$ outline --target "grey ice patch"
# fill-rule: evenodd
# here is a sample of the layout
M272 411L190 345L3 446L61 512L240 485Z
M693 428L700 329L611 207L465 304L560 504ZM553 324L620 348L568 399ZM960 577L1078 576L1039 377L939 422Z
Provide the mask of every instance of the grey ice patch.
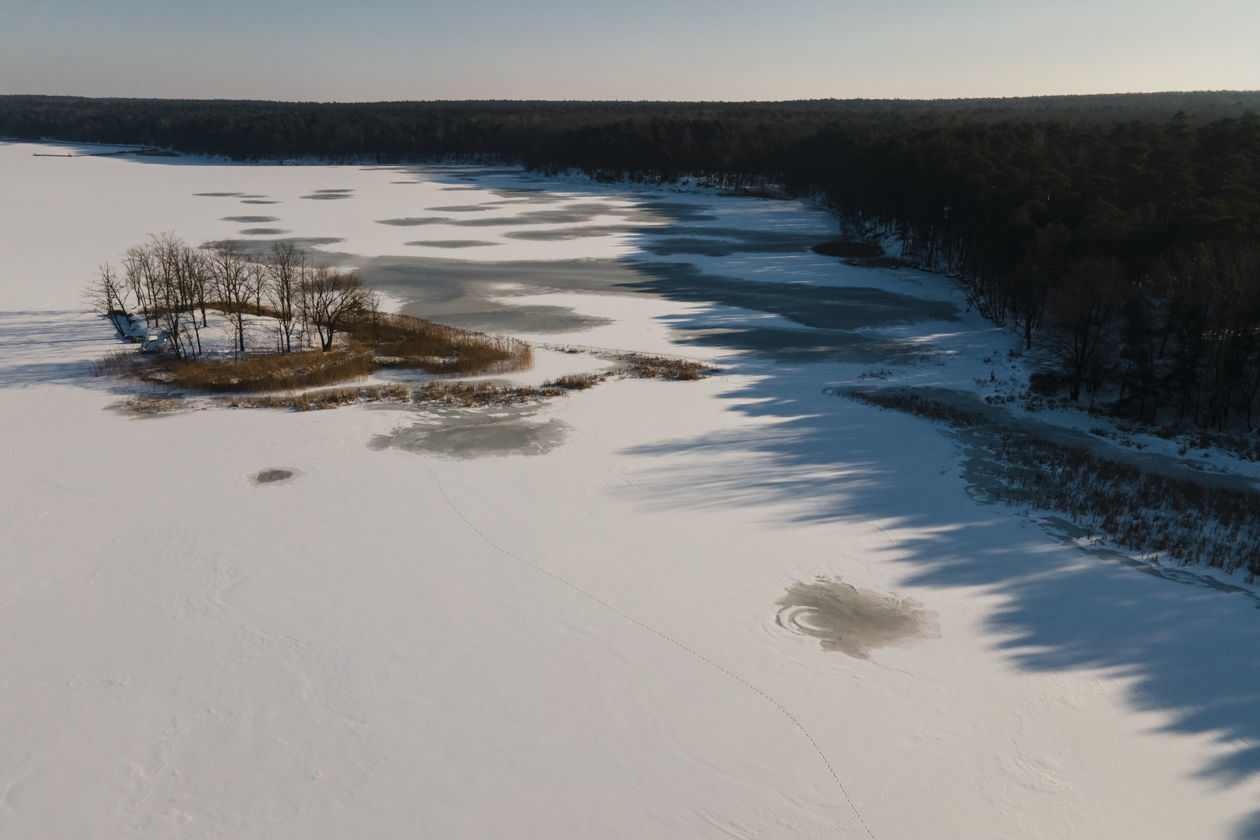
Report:
M644 244L644 249L659 256L692 255L721 257L737 253L805 253L817 240L817 234L754 230L737 228L671 225L636 231L654 239Z
M667 219L676 222L691 222L714 221L717 217L704 211L711 209L708 205L703 204L663 200L651 200L635 203L635 210L642 212L646 212L655 217Z
M260 205L271 205L281 203L275 200L255 199L241 200L241 204Z
M497 245L498 243L492 241L474 240L418 240L404 243L409 246L429 247L449 249L455 249Z
M591 221L602 215L612 216L619 215L605 208L598 211L561 209L527 211L511 216L477 217L450 221L451 224L474 227L487 227L560 224L578 225ZM486 205L487 209L501 209L501 205ZM435 210L452 208L429 208Z
M461 459L515 455L543 455L560 445L566 436L568 425L557 419L536 420L534 407L495 407L488 413L455 409L430 411L426 419L407 428L374 438L370 444L373 449L396 448L411 452L432 454Z
M411 217L388 219L376 220L376 223L381 224L395 226L417 226L449 223L451 221L448 217L434 216L426 217Z
M235 247L249 256L262 256L271 245L278 243L291 243L296 247L308 250L313 250L323 246L334 244L343 240L337 237L285 237L285 238L261 240L251 239L242 240L238 239L229 239L205 242L202 246L206 248ZM336 262L337 255L326 255L322 253L318 255L321 262Z
M556 306L499 304L493 301L485 301L483 309L449 314L441 317L441 323L463 328L491 332L523 332L556 333L584 331L613 322L601 316L585 315L567 307Z
M561 203L567 200L565 197L547 192L541 189L525 188L501 188L490 191L504 199L503 204L519 204L523 203L538 204L552 204Z
M345 258L358 268L365 282L403 301L402 312L451 325L490 332L559 332L584 329L609 323L608 319L582 314L569 307L542 305L519 306L502 298L551 291L616 292L617 281L638 277L634 270L615 261L587 260L482 262L418 255L414 256L391 256L367 258ZM322 252L320 259L334 259L332 255Z
M478 167L466 165L426 165L412 168L412 171L433 176L455 176L465 179L492 176L511 176L523 174L525 170L520 167L505 166L501 167Z
M222 217L221 220L225 221L243 223L266 223L280 221L277 217L272 216L252 215L242 215L240 216L232 216Z
M893 646L903 646L920 638L933 638L939 635L935 614L924 610L914 601L856 588L840 580L819 577L812 583L794 583L777 603L776 624L790 631L819 639L824 651L838 651L855 658L869 659L871 650Z
M240 235L261 236L273 236L285 234L287 230L277 228L259 227L247 228L240 231Z
M435 212L453 212L457 213L470 212L479 212L497 208L499 206L492 203L490 204L468 205L455 205L436 207L425 208Z
M237 197L245 195L245 194L238 192L203 192L199 193L195 193L192 195L199 197Z
M554 229L509 231L503 235L508 238L529 241L563 241L584 238L598 237L635 232L632 228L622 225L592 225Z
M268 468L255 473L250 477L253 482L260 485L280 482L292 479L297 474L296 470L280 468Z
M654 293L668 299L697 303L718 303L738 308L781 315L803 326L820 329L845 330L903 325L932 320L956 321L961 317L958 308L953 302L930 300L896 293L875 287L832 287L780 281L741 280L706 274L688 264L654 263L637 263L636 268L641 276L640 282L628 284L630 288Z
M353 198L352 193L346 192L317 192L301 196L301 198L311 200L336 200Z
M895 364L909 364L926 360L938 352L932 345L874 336L856 330L794 329L749 326L737 328L712 328L680 327L680 343L738 350L776 361L788 363L809 363L826 361L862 364L880 363Z

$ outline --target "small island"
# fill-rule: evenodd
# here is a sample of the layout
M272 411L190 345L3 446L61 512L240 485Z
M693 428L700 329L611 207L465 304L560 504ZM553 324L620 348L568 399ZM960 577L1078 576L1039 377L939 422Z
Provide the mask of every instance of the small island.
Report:
M533 365L532 345L518 339L448 326L413 316L382 311L380 296L353 271L339 271L312 260L311 254L289 242L276 242L260 257L251 256L230 242L194 248L172 233L163 233L127 250L119 267L104 263L87 292L91 305L112 323L119 338L135 346L114 353L96 365L96 373L136 379L163 388L161 396L131 397L127 407L146 413L169 411L186 404L185 394L219 395L218 402L234 407L316 409L383 400L460 405L521 402L588 388L610 377L609 373L564 376L537 387L512 387L494 383L435 381L432 377L470 377L525 371ZM614 364L617 375L694 381L716 371L695 361L617 351L599 355ZM430 378L413 392L399 382L330 388L387 369L414 371Z

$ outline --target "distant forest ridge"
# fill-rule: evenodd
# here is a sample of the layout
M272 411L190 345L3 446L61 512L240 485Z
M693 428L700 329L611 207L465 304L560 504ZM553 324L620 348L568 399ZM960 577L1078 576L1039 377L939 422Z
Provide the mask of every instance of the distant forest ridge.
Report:
M1248 111L1260 112L1260 92L1221 91L941 100L811 100L768 102L472 101L340 103L276 102L249 100L172 100L46 96L0 96L0 135L24 139L44 138L153 145L191 153L223 155L240 160L292 156L414 158L454 155L525 157L545 138L619 121L691 121L737 125L773 123L776 135L797 136L840 122L872 120L898 122L949 119L980 122L1042 120L1105 123L1120 121L1164 121L1181 111L1193 122L1240 116Z
M856 232L872 240L896 234L911 262L957 276L974 305L995 322L1012 328L1045 365L1036 388L1143 422L1242 433L1260 455L1260 92L1201 92L956 100L836 100L732 103L550 102L279 103L0 96L0 136L148 145L239 160L299 158L387 163L438 159L518 163L545 171L581 170L597 178L653 180L699 177L721 188L809 196L833 208Z

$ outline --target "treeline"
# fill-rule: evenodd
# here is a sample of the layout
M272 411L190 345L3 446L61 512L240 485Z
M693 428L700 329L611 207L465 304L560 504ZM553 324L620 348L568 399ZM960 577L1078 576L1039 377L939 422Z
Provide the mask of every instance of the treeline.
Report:
M1164 122L1047 122L961 123L939 120L900 126L876 125L832 130L782 167L785 184L795 192L817 191L856 228L871 235L896 234L912 261L959 277L973 305L996 323L1009 326L1051 365L1036 383L1044 393L1105 400L1108 410L1142 421L1257 430L1260 409L1260 118L1253 114L1195 123L1179 113Z
M161 330L160 342L181 360L203 355L202 332L208 325L208 311L222 312L231 323L236 353L245 353L247 328L250 317L265 316L275 323L275 347L266 348L286 354L313 344L326 352L333 348L334 336L366 313L377 313L379 300L354 272L339 272L320 264L311 265L305 252L288 242L275 243L261 260L253 260L230 244L198 249L169 233L150 237L148 241L127 250L118 269L105 263L88 293L93 305L105 314L126 316L138 311L148 327Z
M246 160L306 157L383 163L436 158L518 162L544 170L580 169L600 178L669 179L687 175L733 189L768 189L819 198L868 238L896 235L911 260L957 276L980 312L1018 332L1026 348L1046 355L1048 367L1036 382L1041 391L1090 401L1134 419L1256 431L1260 419L1260 94L1225 92L922 102L860 100L774 103L595 103L489 102L332 104L0 97L0 135L143 144Z
M896 124L926 119L973 122L1036 121L1111 123L1136 120L1161 122L1180 110L1198 121L1234 116L1260 108L1260 92L1209 92L943 100L827 100L732 103L487 101L451 102L291 103L257 101L120 99L36 96L0 96L0 137L32 140L51 139L150 146L251 161L308 157L340 162L371 160L383 163L443 158L527 161L537 165L556 165L576 156L571 165L665 174L778 169L766 152L788 148L837 125L866 121Z

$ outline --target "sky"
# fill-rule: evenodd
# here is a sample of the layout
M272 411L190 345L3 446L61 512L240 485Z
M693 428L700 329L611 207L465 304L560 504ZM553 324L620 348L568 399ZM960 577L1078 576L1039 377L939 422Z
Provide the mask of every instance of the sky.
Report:
M0 93L103 96L351 101L457 99L771 100L834 98L943 98L1179 90L1260 90L1260 4L1255 0L1059 0L1055 2L1019 0L760 0L467 0L439 3L396 0L275 0L268 2L189 0L5 0L0 8Z

